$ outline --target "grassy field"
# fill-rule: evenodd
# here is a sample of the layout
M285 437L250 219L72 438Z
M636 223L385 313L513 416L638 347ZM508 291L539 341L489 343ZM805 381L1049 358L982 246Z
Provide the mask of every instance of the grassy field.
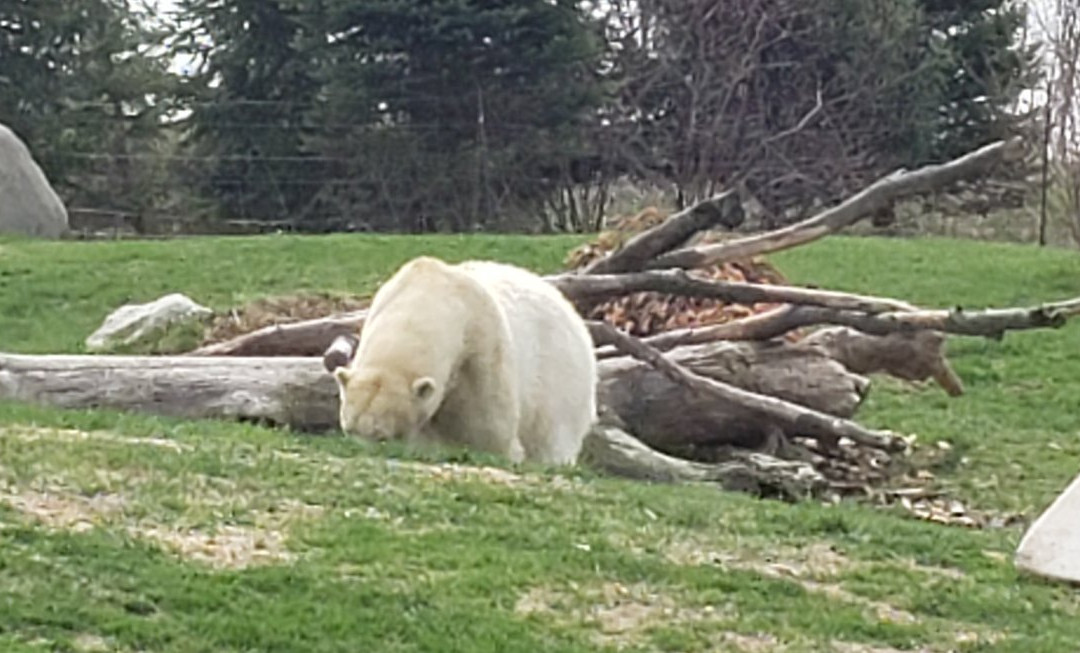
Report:
M1018 575L1010 561L1021 528L978 531L941 526L858 505L785 505L698 487L652 486L596 477L590 472L513 468L480 456L458 459L420 458L335 438L311 438L250 426L0 404L0 651L831 651L880 653L899 650L1080 651L1080 592ZM219 310L262 296L299 291L368 292L401 262L418 253L511 260L541 271L555 271L574 238L328 236L181 240L175 242L55 243L0 240L0 351L80 352L82 341L115 306L179 290ZM974 507L1035 515L1076 473L1080 442L1080 324L1057 331L1015 334L998 343L955 338L949 350L969 394L952 400L933 387L912 387L879 379L859 419L868 425L919 434L920 441L949 441L953 452L937 473L953 494ZM1071 252L939 240L907 241L837 238L773 258L794 282L901 297L930 306L1014 305L1080 295L1080 258Z

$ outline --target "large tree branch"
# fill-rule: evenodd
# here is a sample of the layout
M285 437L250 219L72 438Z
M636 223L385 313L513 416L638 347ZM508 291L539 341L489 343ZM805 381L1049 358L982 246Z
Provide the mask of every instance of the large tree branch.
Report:
M352 312L287 324L271 325L229 340L204 346L189 353L194 356L320 356L338 336L356 334L362 327L367 310Z
M1014 156L1022 147L1022 140L1018 137L1005 141L998 141L946 163L926 166L914 171L899 170L879 180L843 202L807 220L766 233L718 244L680 249L658 256L647 265L651 268L697 268L720 262L743 259L762 254L786 249L816 240L847 227L904 197L925 193L982 173L998 162Z
M592 263L583 270L583 274L605 274L643 269L650 260L684 243L697 232L722 224L730 229L740 225L743 219L743 209L737 193L729 191L703 201L670 217L660 224L633 237L621 248L611 254Z
M817 330L798 343L798 347L813 346L825 352L830 359L838 361L849 371L863 375L882 372L897 378L913 381L934 380L951 396L961 396L964 391L963 382L949 364L944 352L945 335L938 331L923 330L912 332L896 333L882 336L870 335L845 327Z
M663 294L709 298L747 305L759 303L781 303L818 306L844 310L877 313L917 310L913 305L895 299L787 286L710 280L697 278L682 270L667 270L611 275L558 275L545 278L572 301L596 303L607 298L641 292L655 292Z
M834 444L845 437L857 443L887 451L899 451L906 447L904 440L886 431L872 431L848 420L829 415L783 400L747 391L694 373L664 356L661 352L617 330L606 323L591 321L588 325L594 341L600 344L611 344L628 355L648 363L673 380L694 392L711 396L721 401L732 403L776 422L789 431L815 438L826 444Z
M679 346L722 340L769 340L799 328L818 325L846 326L868 334L882 336L894 333L930 330L954 334L1001 339L1006 331L1046 328L1061 328L1070 318L1080 315L1080 297L1071 300L1028 307L965 311L961 309L903 311L869 314L817 306L787 306L732 322L702 327L669 331L646 339L648 345L663 351ZM613 355L611 349L600 352L601 358Z

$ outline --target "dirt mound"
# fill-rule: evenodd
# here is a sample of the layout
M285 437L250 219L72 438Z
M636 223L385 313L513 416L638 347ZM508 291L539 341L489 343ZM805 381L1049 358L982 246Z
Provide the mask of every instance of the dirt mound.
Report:
M776 308L778 304L760 304L748 305L728 303L722 300L668 295L652 292L641 292L605 301L590 308L586 318L602 320L632 335L643 337L674 329L720 324ZM580 246L569 253L564 262L572 270L580 269L620 248L628 239L641 232L664 222L669 216L654 207L650 207L636 215L615 221L612 229L601 233L597 240ZM760 256L746 260L708 266L688 271L691 276L708 280L784 285L789 283L779 271ZM728 234L705 232L689 240L687 245L711 243L731 238Z
M325 293L301 293L285 296L264 298L253 301L215 317L208 329L202 345L206 345L226 341L268 326L298 322L366 308L370 304L370 299L356 296L342 296Z

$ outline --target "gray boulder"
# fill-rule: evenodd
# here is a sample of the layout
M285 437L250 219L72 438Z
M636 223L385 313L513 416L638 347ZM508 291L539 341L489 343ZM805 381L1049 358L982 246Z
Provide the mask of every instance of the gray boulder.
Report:
M0 234L17 234L46 238L58 238L67 232L69 227L67 210L27 147L17 135L7 126L0 124Z
M1020 541L1015 556L1015 564L1018 569L1056 581L1062 581L1072 584L1080 584L1080 476L1077 476L1070 484L1031 525Z
M121 347L141 344L159 337L162 332L169 327L206 319L212 315L212 310L198 304L183 294L174 293L145 304L129 304L122 306L109 315L99 329L88 337L85 344L89 351L100 352L109 351Z

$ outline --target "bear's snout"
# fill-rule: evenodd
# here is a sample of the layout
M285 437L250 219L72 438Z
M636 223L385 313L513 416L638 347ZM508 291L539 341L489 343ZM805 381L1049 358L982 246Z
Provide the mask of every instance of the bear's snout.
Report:
M350 423L346 425L344 429L347 434L364 439L380 442L394 440L399 438L394 429L384 422L371 415L360 415L353 418Z

